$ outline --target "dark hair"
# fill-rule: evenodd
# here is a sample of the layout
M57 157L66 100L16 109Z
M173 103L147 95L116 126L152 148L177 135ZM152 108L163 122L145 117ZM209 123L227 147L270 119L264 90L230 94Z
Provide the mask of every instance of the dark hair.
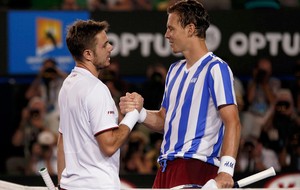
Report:
M179 17L179 21L182 27L186 27L189 24L194 24L197 31L197 36L201 38L205 38L206 36L206 31L208 28L210 24L209 16L207 12L204 8L202 4L196 0L181 0L170 6L167 10L168 14L173 13L177 13Z
M77 20L72 24L68 26L66 40L67 45L70 52L76 61L77 60L81 60L82 56L84 50L89 49L93 51L95 50L95 42L96 44L95 36L99 33L103 31L107 31L109 26L109 24L105 21L100 22L91 20L83 21L85 20Z

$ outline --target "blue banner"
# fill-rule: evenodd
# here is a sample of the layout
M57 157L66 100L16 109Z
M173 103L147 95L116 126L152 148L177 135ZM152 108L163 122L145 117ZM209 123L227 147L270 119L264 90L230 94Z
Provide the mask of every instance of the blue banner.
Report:
M56 60L59 68L67 72L69 72L74 66L74 62L71 55L68 50L65 40L67 26L76 20L81 19L85 20L89 18L89 13L85 11L75 12L51 11L10 11L7 18L8 28L8 59L9 63L8 70L9 74L36 74L39 70L42 62L47 58L52 58Z

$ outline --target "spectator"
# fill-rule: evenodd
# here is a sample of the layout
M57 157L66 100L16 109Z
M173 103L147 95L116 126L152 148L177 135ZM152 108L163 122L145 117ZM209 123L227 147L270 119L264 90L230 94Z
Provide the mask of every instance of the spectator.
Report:
M132 87L131 84L130 84L121 78L120 67L120 65L118 61L116 60L111 60L109 67L104 70L101 71L99 77L99 78L109 89L113 98L116 103L116 105L118 105L120 97L126 93L126 92L130 91Z
M290 87L292 91L293 97L295 104L296 110L299 115L300 112L300 59L296 61L294 77L295 77L295 79L294 83L292 83L291 87Z
M207 10L230 10L231 8L231 0L217 0L211 1L203 0L199 0L204 6L205 8L206 6Z
M300 4L300 1L298 0L279 0L282 6L282 7L289 8L299 8Z
M281 170L277 155L276 154L273 150L263 146L259 139L254 138L250 138L245 141L245 142L241 148L241 151L239 152L238 161L237 161L239 166L237 169L241 172L250 172L252 173L262 171L270 167L274 167L275 171L279 171Z
M50 175L56 175L57 173L57 169L56 164L57 166L56 147L56 138L55 136L52 132L45 130L38 135L37 141L34 145L33 151L31 156L29 160L28 169L27 173L33 175L39 175L39 170L42 168L47 168L48 171Z
M58 134L59 117L58 100L58 94L63 82L67 75L64 71L60 70L55 60L51 58L44 60L41 67L40 71L26 92L25 96L29 101L33 97L37 96L42 98L42 99L46 104L46 109L48 124L49 129L56 134Z
M106 1L100 0L86 0L86 5L88 10L91 11L101 10L105 10L107 9L107 5Z
M244 112L241 118L242 126L243 126L242 131L242 137L247 139L250 135L258 138L261 132L262 126L266 123L272 112L274 108L273 107L276 100L275 94L281 86L281 82L278 78L272 77L272 64L270 60L266 58L260 58L257 63L253 69L253 78L249 82L247 87L247 91L248 111Z
M138 130L133 130L135 131L132 131L129 137L129 139L126 145L125 146L125 151L123 155L123 160L122 164L123 172L128 173L135 173L144 174L151 173L152 168L148 168L145 164L144 156L145 154L146 145L148 144L148 140L144 133Z
M155 10L162 11L166 11L168 7L172 4L176 2L176 0L154 0L153 5L153 9Z
M23 154L18 156L17 157L13 156L7 160L7 167L8 173L17 173L21 174L26 172L28 162L33 152L38 151L35 145L37 141L38 136L41 132L45 130L49 130L47 127L47 121L45 104L40 97L33 97L29 102L27 107L22 110L22 117L18 128L13 135L12 140L12 145L15 147L21 147L23 151Z
M67 74L59 69L55 60L50 58L51 59L45 59L42 64L40 71L30 86L25 95L29 101L32 97L37 96L41 97L46 103L47 112L56 111L57 109L57 102L58 94L62 84L63 80L66 78Z
M63 0L61 4L61 9L64 10L74 10L72 11L76 10L79 10L80 8L80 7L77 2L76 0Z
M144 163L147 168L149 168L149 173L155 174L157 171L159 167L159 165L157 161L158 156L159 158L160 151L160 147L162 142L163 136L162 134L156 133L151 133L150 136L150 143L151 147L146 151L144 158L145 162Z
M300 172L300 132L298 127L298 131L292 135L289 139L289 143L287 147L287 150L289 150L289 154L288 157L290 161L290 165L286 168L285 169L290 172Z
M290 144L290 139L292 139L294 134L298 134L300 129L298 123L299 117L296 112L291 91L288 89L280 89L277 94L277 98L274 111L268 123L263 129L261 135L262 142L266 146L272 149L277 153L279 157L279 161L281 165L281 168L285 169L289 167L290 163L290 155L293 155L292 150L288 147Z
M132 11L133 9L132 0L117 0L113 1L106 1L107 6L107 10L112 11Z
M145 83L142 86L141 90L141 94L144 98L144 108L152 110L160 108L161 103L164 91L166 74L167 74L167 70L165 66L160 63L158 63L153 65L149 65L146 72L147 79Z
M107 9L107 10L114 11L125 11L142 10L152 10L152 5L150 1L151 0L109 0L111 1L106 1Z
M243 85L241 81L238 77L234 76L234 87L237 103L239 111L242 112L244 110L245 106L244 98L245 94L245 91Z

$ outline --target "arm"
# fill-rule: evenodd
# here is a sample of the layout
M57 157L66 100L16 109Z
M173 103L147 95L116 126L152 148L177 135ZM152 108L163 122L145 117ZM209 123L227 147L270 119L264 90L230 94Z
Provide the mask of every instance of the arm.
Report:
M143 122L144 125L150 129L157 132L162 133L163 133L164 127L165 116L166 112L165 108L161 107L160 110L146 110L146 117L144 121Z
M40 96L41 94L40 85L42 78L41 80L41 75L38 75L31 84L25 94L25 96L28 100L35 96Z
M121 122L120 121L119 127L114 128L109 130L103 131L96 135L96 139L99 145L101 152L102 152L107 156L112 156L127 140L129 136L130 132L136 123L139 117L139 113L136 109L132 111L127 113Z
M130 128L125 125L121 124L118 128L113 128L115 129L105 131L101 133L96 136L96 139L99 145L101 152L108 156L112 156L126 141L128 139L130 132Z
M225 128L223 143L221 151L221 157L224 156L229 156L235 159L236 159L237 154L240 140L240 134L241 126L239 118L237 106L235 105L226 105L220 107L219 110L220 115L223 121ZM234 183L231 175L225 172L220 172L216 178L215 179L219 188L232 188Z
M251 104L253 102L255 95L257 86L255 82L253 81L252 80L249 84L247 91L247 101Z
M64 170L65 166L65 158L63 144L63 135L60 133L59 133L57 145L57 171L58 183L60 183L62 171Z
M275 102L276 98L276 97L273 92L271 88L271 87L268 82L264 83L263 82L262 87L264 92L267 99L268 103L273 104Z
M131 94L127 93L126 96L121 97L119 105L121 113L124 114L136 108L136 109L141 110L140 115L139 122L144 124L145 126L154 131L158 132L163 133L164 125L166 110L162 107L158 110L146 110L143 108L143 104L144 100L140 94L134 93Z

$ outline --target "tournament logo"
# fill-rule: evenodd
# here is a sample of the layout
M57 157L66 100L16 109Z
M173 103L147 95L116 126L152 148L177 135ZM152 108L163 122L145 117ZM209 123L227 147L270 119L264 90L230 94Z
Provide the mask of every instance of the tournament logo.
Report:
M63 24L61 20L52 19L48 18L44 18L38 17L36 20L36 48L36 53L37 55L41 55L51 51L57 48L62 48L63 44Z

